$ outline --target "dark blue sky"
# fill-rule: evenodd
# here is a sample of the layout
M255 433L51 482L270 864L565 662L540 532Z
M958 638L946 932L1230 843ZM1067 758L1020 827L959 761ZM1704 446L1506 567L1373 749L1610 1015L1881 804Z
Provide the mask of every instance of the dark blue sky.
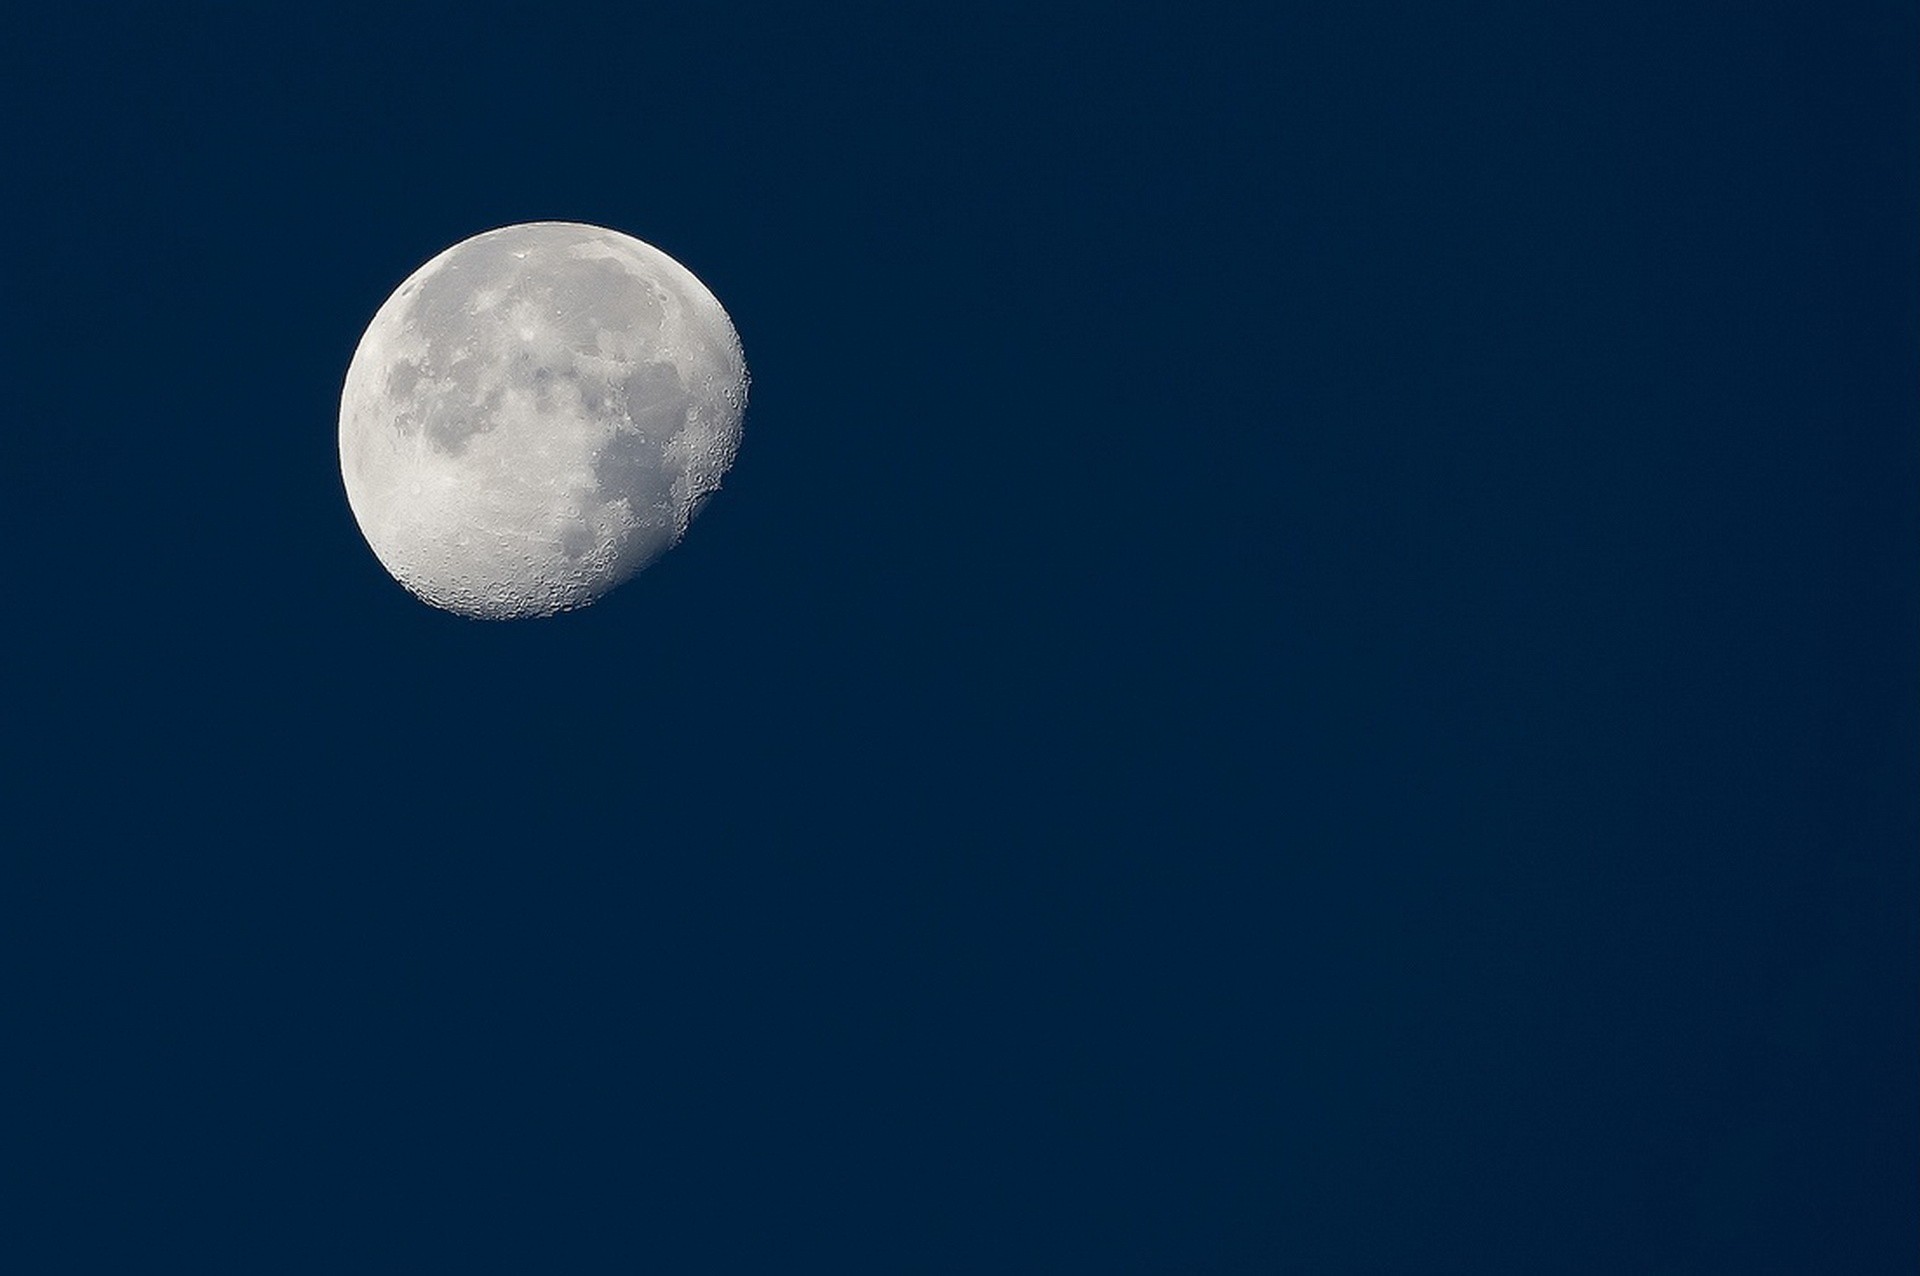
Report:
M1920 164L1920 25L1910 4L631 6L616 14L532 4L208 17L161 6L51 7L3 40L12 344L7 870L24 994L9 1001L10 1149L31 1191L8 1270L1314 1273L1909 1273L1920 1253ZM624 229L686 262L729 307L755 378L740 461L683 546L593 609L544 622L487 626L427 610L389 580L360 539L339 486L334 415L348 357L374 308L433 252L490 226L557 217Z

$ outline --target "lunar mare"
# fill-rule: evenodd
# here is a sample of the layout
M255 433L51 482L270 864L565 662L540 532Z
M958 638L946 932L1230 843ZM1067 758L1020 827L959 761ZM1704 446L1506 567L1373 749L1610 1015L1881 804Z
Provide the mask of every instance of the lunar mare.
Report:
M668 255L629 235L585 224L546 222L509 226L470 238L437 255L404 281L376 313L355 351L343 388L339 426L340 465L350 507L374 555L398 581L426 603L464 615L494 619L540 616L588 604L637 573L677 543L736 455L749 381L738 336L721 305L700 281Z

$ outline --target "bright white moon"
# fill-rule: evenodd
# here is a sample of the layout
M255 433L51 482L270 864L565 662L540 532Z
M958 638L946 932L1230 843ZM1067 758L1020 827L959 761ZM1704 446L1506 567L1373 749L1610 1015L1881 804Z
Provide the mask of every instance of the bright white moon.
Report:
M380 308L360 341L346 376L339 423L341 469L350 506L373 552L395 579L428 604L471 617L502 619L545 615L586 605L642 570L677 542L736 455L746 398L747 374L738 336L718 300L688 270L659 250L623 233L583 224L546 222L509 226L470 238L437 255L409 277Z

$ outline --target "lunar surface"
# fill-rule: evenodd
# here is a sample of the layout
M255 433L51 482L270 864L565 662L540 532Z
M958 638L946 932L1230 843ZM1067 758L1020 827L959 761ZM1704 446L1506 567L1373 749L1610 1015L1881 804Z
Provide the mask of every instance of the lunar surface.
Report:
M358 345L345 379L339 425L340 464L350 506L371 549L394 578L426 603L470 617L498 619L541 616L586 605L642 570L678 542L735 457L746 400L747 373L738 336L717 299L686 268L652 246L625 234L584 224L547 222L509 226L470 238L439 254L408 278L379 309Z

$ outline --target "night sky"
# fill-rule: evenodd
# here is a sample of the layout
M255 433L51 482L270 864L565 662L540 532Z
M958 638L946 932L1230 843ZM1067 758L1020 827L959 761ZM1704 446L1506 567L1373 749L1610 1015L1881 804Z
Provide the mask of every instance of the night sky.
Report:
M1920 21L1909 3L791 5L262 7L218 16L173 5L45 5L0 33L9 334L4 858L9 1272L1314 1273L1911 1273L1920 1259ZM482 229L544 218L605 224L672 253L728 307L754 376L739 462L680 548L590 609L543 621L487 625L428 609L385 575L347 509L335 447L341 378L374 309L426 258Z

